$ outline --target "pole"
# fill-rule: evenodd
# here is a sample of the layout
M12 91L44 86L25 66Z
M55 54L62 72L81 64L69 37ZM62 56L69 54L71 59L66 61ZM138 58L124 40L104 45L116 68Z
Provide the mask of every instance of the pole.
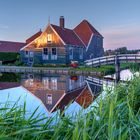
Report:
M120 64L119 59L117 54L115 57L115 66L116 78L116 82L117 84L120 80Z

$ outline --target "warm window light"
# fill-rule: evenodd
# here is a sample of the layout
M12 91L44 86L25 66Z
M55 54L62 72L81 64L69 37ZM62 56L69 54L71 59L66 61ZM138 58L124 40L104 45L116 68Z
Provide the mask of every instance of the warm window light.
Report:
M52 94L47 94L47 104L52 105Z
M52 34L47 34L47 40L48 42L52 42Z

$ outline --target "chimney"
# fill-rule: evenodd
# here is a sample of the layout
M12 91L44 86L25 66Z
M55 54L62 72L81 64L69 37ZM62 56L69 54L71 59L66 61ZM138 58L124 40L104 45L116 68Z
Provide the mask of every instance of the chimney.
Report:
M65 23L64 16L60 16L60 27L63 28L64 28L65 24L64 26Z

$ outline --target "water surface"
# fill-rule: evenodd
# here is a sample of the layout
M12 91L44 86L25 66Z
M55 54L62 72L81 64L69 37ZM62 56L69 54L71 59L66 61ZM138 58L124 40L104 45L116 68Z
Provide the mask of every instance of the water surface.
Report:
M26 110L32 113L39 105L38 113L41 113L46 115L47 116L51 116L55 115L58 111L62 111L67 107L65 114L73 115L73 114L78 112L81 110L85 110L85 111L89 110L96 101L96 98L98 98L99 93L103 92L102 88L103 90L104 85L109 86L114 86L115 82L110 80L106 80L97 78L98 77L82 76L78 76L74 75L72 76L68 75L42 74L33 74L29 73L23 74L16 74L10 73L12 74L3 73L0 77L0 103L3 103L7 101L7 100L14 104L18 99L18 105L23 105L26 100ZM128 78L132 77L132 73L128 70L126 70L121 72L121 79L124 80L128 79Z

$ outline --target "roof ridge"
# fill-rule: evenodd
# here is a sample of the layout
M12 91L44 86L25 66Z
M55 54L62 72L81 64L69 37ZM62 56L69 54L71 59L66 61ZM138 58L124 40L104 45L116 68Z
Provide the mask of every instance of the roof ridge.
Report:
M75 43L70 45L77 45L77 44L81 44L81 46L85 46L85 44L81 41L81 39L79 38L79 36L77 36L73 29L69 29L69 28L63 28L59 26L58 25L50 24L51 26L56 32L63 41L63 42L65 42L65 44L67 44L67 45L70 44L70 42L69 41L66 41L67 39L62 35L62 32L63 32L63 35L64 33L70 34L75 37L75 39L78 43ZM63 31L61 32L61 31ZM61 32L61 33L60 32ZM72 42L71 43L72 43Z
M0 42L4 42L7 43L5 42L9 43L7 42L12 43L21 43L26 44L26 42L22 42L12 41L0 40Z
M78 37L85 47L86 47L86 45L83 41L74 30L73 28L73 31L77 37Z
M93 25L91 25L91 23L86 20L85 20L87 23L90 30L93 32L95 31L98 35L103 36L94 28ZM92 29L94 29L92 30ZM93 30L95 30L93 31Z
M74 29L67 28L63 28L58 25L52 24L50 24L50 25L58 27L65 30L65 29L69 30L73 30Z
M42 31L40 30L34 34L28 38L27 37L26 42L30 43L27 41L30 41L31 39L31 41L35 39L36 37L36 36L40 36L42 33ZM38 35L38 34L39 34L40 35Z

